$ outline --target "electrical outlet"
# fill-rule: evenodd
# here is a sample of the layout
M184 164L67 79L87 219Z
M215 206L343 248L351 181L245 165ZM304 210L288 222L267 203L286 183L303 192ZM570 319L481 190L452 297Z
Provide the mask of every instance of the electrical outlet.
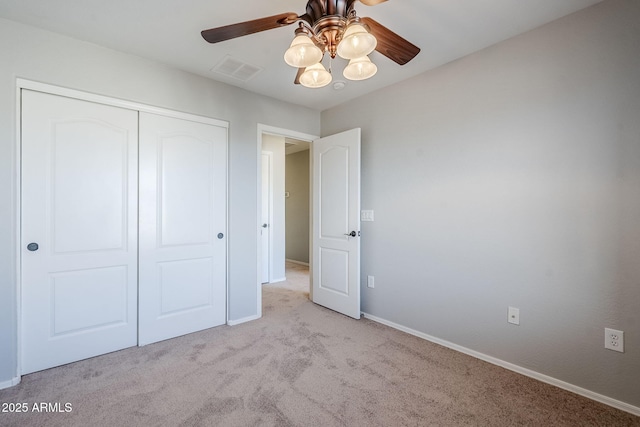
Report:
M622 331L612 329L608 328L605 328L605 343L604 347L611 350L620 352L624 352L624 332Z
M515 325L519 325L520 324L519 319L519 308L509 307L508 310L508 322Z
M367 287L370 288L374 288L374 276L367 276Z

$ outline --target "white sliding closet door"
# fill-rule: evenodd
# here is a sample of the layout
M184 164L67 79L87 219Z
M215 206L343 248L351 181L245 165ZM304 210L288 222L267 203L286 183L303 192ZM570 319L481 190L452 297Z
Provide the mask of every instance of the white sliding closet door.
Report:
M138 113L134 111L42 93L22 90L22 209L21 252L22 342L21 373L24 374L136 345L137 337L137 148Z
M226 221L227 127L200 123L141 112L140 117L140 189L139 326L139 344L143 345L219 325L226 322Z

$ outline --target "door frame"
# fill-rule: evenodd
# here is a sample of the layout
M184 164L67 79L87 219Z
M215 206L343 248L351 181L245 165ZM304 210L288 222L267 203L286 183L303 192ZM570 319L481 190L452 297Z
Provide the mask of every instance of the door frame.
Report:
M261 218L262 197L261 196L261 182L262 164L261 160L262 146L262 138L263 134L268 134L287 138L291 138L311 143L315 140L320 138L320 136L268 125L260 123L257 124L257 142L256 146L257 160L256 168L257 172L257 181L256 185L257 201L257 218ZM262 284L261 280L262 266L262 253L261 244L260 225L257 220L256 228L257 266L256 282L257 286L256 290L257 294L256 303L257 303L256 314L257 319L262 317ZM311 197L310 199L310 228L309 233L311 238L313 207ZM312 159L310 155L310 178L313 176ZM310 261L310 272L313 268L313 263ZM312 292L310 281L310 292Z
M34 81L16 77L15 106L16 110L15 157L15 209L14 213L15 219L14 223L16 235L14 251L15 258L16 296L16 335L17 355L15 376L11 381L11 385L17 385L21 382L22 363L22 300L21 296L22 286L21 266L22 262L21 250L22 240L22 177L22 158L21 154L22 140L21 127L22 107L21 94L23 89L40 92L132 110L139 112L144 112L213 125L226 128L227 132L226 184L225 193L228 201L229 195L229 159L229 129L230 125L228 121L197 115L116 98ZM225 314L226 324L229 324L229 238L226 239L225 284ZM227 203L226 213L225 233L228 238L230 203Z

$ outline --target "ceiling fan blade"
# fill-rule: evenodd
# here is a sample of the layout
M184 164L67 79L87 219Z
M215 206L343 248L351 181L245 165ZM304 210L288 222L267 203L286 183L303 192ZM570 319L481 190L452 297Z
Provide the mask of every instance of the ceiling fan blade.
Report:
M374 6L382 3L388 1L386 0L360 0L360 2L368 6Z
M371 18L362 18L361 21L368 25L372 34L377 38L377 45L376 50L387 57L400 65L404 65L410 61L420 52L420 48L408 41Z
M294 83L294 84L299 85L300 83L300 78L302 74L303 74L306 69L307 68L298 68L298 71L295 78Z
M245 22L204 30L201 33L202 37L209 43L216 43L251 34L263 31L281 27L297 22L300 18L296 13L290 12Z

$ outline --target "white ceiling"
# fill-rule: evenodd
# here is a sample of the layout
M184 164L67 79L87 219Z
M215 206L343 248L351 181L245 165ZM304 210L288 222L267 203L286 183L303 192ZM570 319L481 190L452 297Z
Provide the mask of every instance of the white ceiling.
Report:
M368 81L356 82L346 81L346 87L338 92L331 85L321 89L309 89L293 84L296 70L284 64L283 55L293 37L294 25L251 35L213 45L205 42L200 35L201 30L287 12L304 13L306 0L107 0L3 0L0 4L0 17L28 24L157 61L203 76L275 98L316 109L323 110L370 92L416 75L601 1L597 0L391 0L373 7L357 4L358 15L371 17L421 48L421 53L409 64L401 67L375 51L370 57L378 67L378 74ZM261 72L246 83L214 73L210 70L227 55L261 68ZM345 81L341 72L347 62L338 58L333 61L334 81Z

